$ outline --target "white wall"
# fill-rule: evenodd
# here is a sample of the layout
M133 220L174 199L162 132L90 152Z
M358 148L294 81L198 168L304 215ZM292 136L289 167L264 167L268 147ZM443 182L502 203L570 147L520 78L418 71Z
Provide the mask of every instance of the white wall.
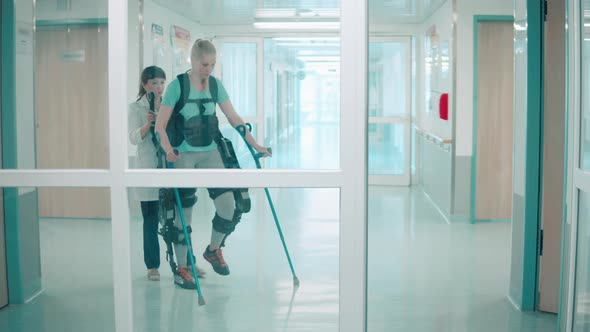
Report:
M172 24L188 30L191 32L192 41L204 37L200 24L185 17L150 0L145 0L143 11L143 49L140 50L139 29L141 28L139 18L139 6L130 6L128 18L129 19L128 42L128 87L127 91L128 101L130 103L135 101L138 93L141 70L147 66L156 65L160 66L165 71L167 78L167 83L169 83L175 78L172 70L173 58L170 35ZM154 58L152 35L151 28L153 23L159 25L163 28L165 41L163 49L164 53L163 62ZM136 152L136 147L132 145L128 141L128 153L130 157L130 167L133 167L134 159Z
M452 1L448 0L425 21L416 37L419 48L417 59L417 65L420 70L418 75L417 94L416 94L418 105L415 122L425 131L445 139L452 137L452 115L450 111L448 121L439 119L438 108L439 93L451 93L452 83L453 78L451 64L449 60L449 68L447 73L448 77L442 77L439 69L438 79L432 81L430 90L437 91L433 95L433 100L434 106L431 113L426 112L428 107L425 95L425 81L426 77L425 66L425 47L426 33L429 28L435 27L438 38L439 49L445 45L449 53L449 59L453 56L452 51L452 16L453 14ZM449 109L452 109L451 100L453 99L449 97Z
M198 38L207 37L199 22L193 21L171 10L161 6L153 1L149 0L145 0L144 7L144 40L143 57L144 67L156 64L165 70L167 77L167 83L171 82L175 75L172 70L173 58L171 43L171 27L175 25L190 31L191 35L191 43ZM154 58L153 51L152 33L151 32L152 22L163 27L165 43L164 51L165 53L165 63L157 63ZM137 76L136 83L137 84L139 76Z
M456 156L471 156L472 152L473 99L473 76L474 34L473 36L474 15L513 15L514 11L513 6L513 0L457 0L457 62L457 72L456 85L457 89L456 104Z

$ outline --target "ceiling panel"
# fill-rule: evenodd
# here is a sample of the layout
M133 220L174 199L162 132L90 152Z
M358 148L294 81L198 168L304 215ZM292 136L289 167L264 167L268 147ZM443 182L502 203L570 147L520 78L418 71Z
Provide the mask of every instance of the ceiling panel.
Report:
M338 13L340 8L340 0L212 0L153 0L158 4L171 9L192 20L206 24L222 24L226 25L239 24L252 24L257 13L265 13L265 15L287 15L291 20L310 19L321 19L326 15L330 16L332 12ZM421 23L427 18L447 0L369 0L369 23L374 24Z

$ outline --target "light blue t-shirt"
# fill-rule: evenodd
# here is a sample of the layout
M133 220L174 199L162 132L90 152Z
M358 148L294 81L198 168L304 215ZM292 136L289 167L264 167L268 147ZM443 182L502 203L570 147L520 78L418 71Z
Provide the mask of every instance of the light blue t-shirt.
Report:
M174 108L180 97L181 89L179 80L176 77L168 86L163 97L162 104ZM179 147L173 147L180 152L197 151L197 152L214 150L217 146L214 140L209 146L197 147L191 146L184 140ZM186 103L179 113L186 119L199 115L200 111L198 105L195 103ZM199 92L195 90L191 83L190 85L189 83L190 91L188 99L208 99L212 98L209 88ZM218 88L218 95L217 102L222 103L229 99L227 92L220 80L215 78ZM211 102L203 104L205 107L204 115L211 115L215 113L215 104Z

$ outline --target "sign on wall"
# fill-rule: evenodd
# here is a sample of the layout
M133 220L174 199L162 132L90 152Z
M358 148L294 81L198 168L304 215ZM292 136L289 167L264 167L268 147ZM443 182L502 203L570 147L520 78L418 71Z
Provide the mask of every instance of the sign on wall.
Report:
M164 35L164 30L162 26L152 22L151 30L152 48L153 55L152 53L152 64L163 68L166 64L165 47L166 47Z
M191 39L191 35L190 31L180 27L173 25L171 28L171 42L173 54L173 64L172 69L175 76L184 72L190 69L190 61Z

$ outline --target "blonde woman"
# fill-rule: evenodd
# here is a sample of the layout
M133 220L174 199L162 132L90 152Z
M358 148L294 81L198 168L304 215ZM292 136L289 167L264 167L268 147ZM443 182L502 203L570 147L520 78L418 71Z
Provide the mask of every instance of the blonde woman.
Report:
M162 147L166 154L166 160L175 163L175 168L224 168L224 164L217 149L216 139L220 136L215 111L217 103L232 126L244 125L244 122L234 109L227 93L221 81L211 75L216 63L216 49L210 41L200 39L195 42L191 51L191 69L188 73L180 75L168 86L161 105L155 128L160 137ZM222 248L225 238L232 233L240 219L236 216L232 189L216 188L208 188L209 195L214 202L216 212L212 222L211 241L202 255L212 266L215 272L221 275L229 275L229 267L222 254ZM175 277L175 283L184 288L195 288L195 282L186 266L180 263L185 262L186 243L178 243L175 247L179 263L179 272ZM266 156L270 156L270 151L256 142L251 133L247 131L246 139L256 150ZM192 207L183 205L183 209L187 226L190 226ZM173 138L166 131L170 121L177 129ZM181 109L175 109L181 99L182 91L188 91L187 99L183 101ZM176 228L182 229L181 223L178 217L175 221ZM191 197L182 197L187 201L192 202ZM211 94L213 89L215 96Z

